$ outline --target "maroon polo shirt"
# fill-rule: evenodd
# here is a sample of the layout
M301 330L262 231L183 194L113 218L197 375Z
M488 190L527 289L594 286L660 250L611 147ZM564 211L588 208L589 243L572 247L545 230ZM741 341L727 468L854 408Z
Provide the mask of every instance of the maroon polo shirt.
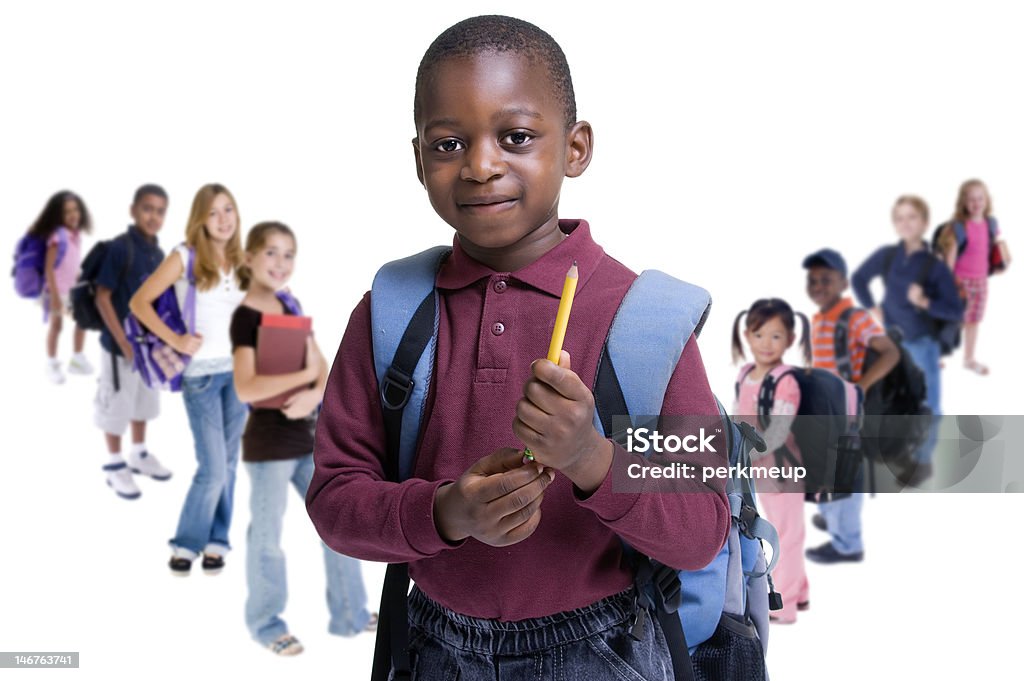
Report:
M496 272L466 255L456 237L453 253L439 271L440 319L437 360L414 477L400 484L384 481L385 432L372 357L369 292L354 309L331 371L316 432L315 471L307 498L308 511L321 537L333 550L368 561L409 562L410 575L424 593L447 608L475 617L515 621L580 608L630 587L633 575L622 557L622 539L659 561L681 569L703 568L717 553L726 539L730 520L726 498L693 480L693 494L613 492L610 473L595 492L584 500L566 477L559 475L545 492L540 525L527 540L500 549L469 539L452 545L440 537L433 520L433 497L438 487L457 478L476 461L502 447L521 447L512 430L515 409L534 360L546 354L567 268L576 259L580 276L564 345L571 356L572 368L586 385L593 387L597 362L614 314L636 275L611 257L592 240L586 221L562 221L558 225L569 236L539 259L515 272ZM718 413L695 340L689 340L666 392L663 413L709 415ZM615 445L613 468L644 459Z

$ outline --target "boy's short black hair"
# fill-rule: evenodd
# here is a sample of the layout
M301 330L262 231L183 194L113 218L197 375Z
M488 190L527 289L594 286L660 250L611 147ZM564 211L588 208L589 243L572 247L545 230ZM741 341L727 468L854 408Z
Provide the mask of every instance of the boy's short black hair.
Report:
M136 205L140 202L142 198L148 195L153 195L169 201L167 192L160 186L156 184L144 184L137 189L134 196L132 205Z
M556 96L562 105L567 128L576 122L576 107L574 91L568 63L560 46L549 34L529 22L503 15L484 15L470 18L457 23L440 34L427 49L420 63L417 73L414 100L414 120L418 122L420 111L420 92L429 73L435 66L446 59L469 56L489 52L512 52L532 60L540 60L547 67L550 77L550 83Z

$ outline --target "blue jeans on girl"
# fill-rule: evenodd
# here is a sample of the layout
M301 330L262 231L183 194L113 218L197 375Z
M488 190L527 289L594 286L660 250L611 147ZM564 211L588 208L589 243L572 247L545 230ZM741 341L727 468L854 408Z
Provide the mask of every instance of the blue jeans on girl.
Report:
M198 466L185 500L175 537L169 541L176 556L194 559L202 552L224 556L230 549L229 532L233 507L233 495L241 436L248 410L238 399L234 389L232 371L213 374L183 378L182 391L186 410L195 445L195 452Z
M554 681L619 679L625 681L659 681L673 677L670 653L657 618L648 617L642 641L635 641L628 633L634 615L632 590L602 600L580 609L539 618L516 621L484 620L456 613L437 604L414 587L409 597L410 653L413 681L457 678L461 681L516 681L520 679L549 679Z
M312 454L298 458L278 461L244 463L251 480L251 521L247 534L246 570L248 586L248 597L245 608L245 620L252 637L265 647L289 631L280 615L285 608L287 597L285 558L281 545L282 524L290 482L303 501L314 470ZM327 583L327 602L330 615L329 632L341 636L351 636L363 631L370 619L359 561L335 552L323 544Z
M941 349L939 343L935 338L926 335L910 341L904 341L902 346L925 375L926 385L926 402L933 414L929 428L927 438L915 454L915 458L919 463L928 464L932 463L933 452L937 443L941 412L941 371L940 367Z

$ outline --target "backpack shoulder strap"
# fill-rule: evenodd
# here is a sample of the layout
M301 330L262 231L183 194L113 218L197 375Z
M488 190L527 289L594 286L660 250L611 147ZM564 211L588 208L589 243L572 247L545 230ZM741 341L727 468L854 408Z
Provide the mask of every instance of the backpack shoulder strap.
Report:
M375 276L371 292L371 325L374 365L384 414L388 448L385 466L389 479L396 481L405 480L411 476L420 423L432 375L438 328L438 306L435 282L438 269L451 251L451 246L438 246L409 257L384 265Z
M734 390L735 398L738 400L741 386L748 376L754 370L755 366L754 362L749 362L742 367L734 385Z
M836 323L834 330L834 350L837 373L847 381L852 375L852 367L850 359L849 346L850 320L856 308L851 307L843 311Z
M639 275L625 295L613 320L599 360L594 390L595 400L594 427L610 436L613 432L612 417L629 415L634 424L639 416L656 416L660 414L665 392L680 357L691 336L699 334L710 310L711 296L705 289L682 281L656 270L647 270Z
M998 228L998 222L996 218L992 216L988 216L986 220L988 226L990 241L990 245L994 245L997 238Z
M962 254L967 245L967 233L965 224L959 220L955 220L952 225L954 232L957 248L958 256Z
M303 312L301 306L296 298L288 290L280 290L275 293L276 298L281 302L287 312L295 316L302 316Z

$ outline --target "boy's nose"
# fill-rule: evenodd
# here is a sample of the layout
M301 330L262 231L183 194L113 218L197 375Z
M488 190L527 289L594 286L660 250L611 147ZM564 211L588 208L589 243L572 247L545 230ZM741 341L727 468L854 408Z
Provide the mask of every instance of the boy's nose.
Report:
M494 144L476 144L469 148L464 156L465 162L460 172L460 179L482 183L502 176L505 171L505 165L501 158L501 150Z

